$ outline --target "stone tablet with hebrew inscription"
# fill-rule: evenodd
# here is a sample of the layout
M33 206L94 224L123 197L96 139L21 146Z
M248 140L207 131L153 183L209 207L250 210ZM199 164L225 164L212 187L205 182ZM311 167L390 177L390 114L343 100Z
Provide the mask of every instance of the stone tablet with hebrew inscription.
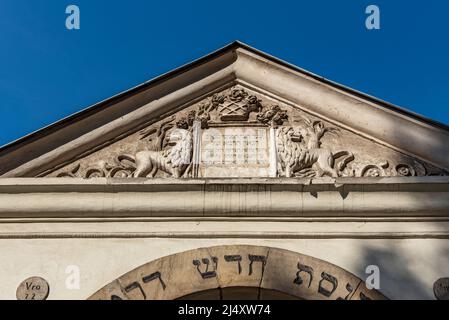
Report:
M276 172L275 167L272 166L270 160L275 155L275 151L270 144L270 130L265 127L220 127L218 128L212 128L208 130L204 130L201 136L201 148L200 177L231 177L236 175L240 177L264 177L275 176Z

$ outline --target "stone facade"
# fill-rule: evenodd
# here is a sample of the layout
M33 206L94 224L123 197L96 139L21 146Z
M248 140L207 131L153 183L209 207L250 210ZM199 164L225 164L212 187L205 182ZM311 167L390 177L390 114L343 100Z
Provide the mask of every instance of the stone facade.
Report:
M15 299L17 286L28 277L42 277L50 287L49 299L165 299L222 298L254 299L273 298L310 299L433 299L433 282L448 276L449 250L449 128L286 64L240 43L235 43L201 60L95 106L62 122L0 149L0 256L3 260L0 299ZM373 265L380 270L380 290L368 290L364 283ZM66 285L74 266L79 273L79 287ZM437 285L438 297L444 297L444 285Z

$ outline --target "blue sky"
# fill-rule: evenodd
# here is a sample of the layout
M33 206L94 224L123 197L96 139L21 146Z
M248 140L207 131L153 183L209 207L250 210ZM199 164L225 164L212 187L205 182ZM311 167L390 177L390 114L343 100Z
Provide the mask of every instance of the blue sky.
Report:
M200 0L170 1L129 0L125 1L103 0L1 0L0 5L0 145L5 144L95 103L200 57L235 40L240 40L256 48L332 80L406 108L444 123L449 124L449 2L441 0L414 1L404 0L374 0L254 1L204 1ZM371 4L378 5L381 11L381 29L368 31L365 27L365 8ZM66 7L71 4L79 5L81 13L81 29L69 31L65 28Z

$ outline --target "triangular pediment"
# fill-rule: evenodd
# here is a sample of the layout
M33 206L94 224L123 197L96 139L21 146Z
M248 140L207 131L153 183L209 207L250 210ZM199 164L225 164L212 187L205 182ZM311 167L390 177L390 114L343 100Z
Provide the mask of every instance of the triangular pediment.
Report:
M313 178L322 176L341 177L448 175L449 131L444 125L435 123L383 102L329 82L237 43L199 61L104 102L102 106L96 106L2 149L0 153L1 174L6 177L76 177L85 178L100 177L123 178L143 177L192 178L225 177L290 177Z
M311 178L323 176L341 177L394 176L420 176L445 174L434 166L365 138L349 130L310 114L272 96L239 84L235 84L216 93L211 93L202 99L128 136L63 167L44 174L56 177L80 177L84 178L101 177L123 178L144 177L205 178L214 177L292 177Z

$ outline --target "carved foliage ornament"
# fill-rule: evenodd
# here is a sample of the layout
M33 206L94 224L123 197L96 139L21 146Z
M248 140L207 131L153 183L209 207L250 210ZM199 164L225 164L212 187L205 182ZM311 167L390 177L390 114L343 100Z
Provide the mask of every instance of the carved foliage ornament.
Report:
M275 164L277 172L276 176L308 178L325 176L336 177L368 177L403 176L448 175L445 171L405 156L393 159L366 160L358 159L359 155L351 150L355 147L341 137L341 130L327 125L322 121L310 118L298 110L290 110L291 116L278 105L264 102L264 100L240 87L236 86L222 93L215 94L203 100L195 106L168 118L141 131L135 139L141 147L128 153L121 153L109 159L92 162L81 160L71 167L56 173L57 177L80 177L84 178L101 177L128 178L146 177L153 178L160 172L169 177L178 178L197 177L196 165L194 160L195 148L200 148L196 142L201 131L216 126L245 126L249 124L271 129L276 133L273 137L276 148ZM404 158L408 161L397 161Z

